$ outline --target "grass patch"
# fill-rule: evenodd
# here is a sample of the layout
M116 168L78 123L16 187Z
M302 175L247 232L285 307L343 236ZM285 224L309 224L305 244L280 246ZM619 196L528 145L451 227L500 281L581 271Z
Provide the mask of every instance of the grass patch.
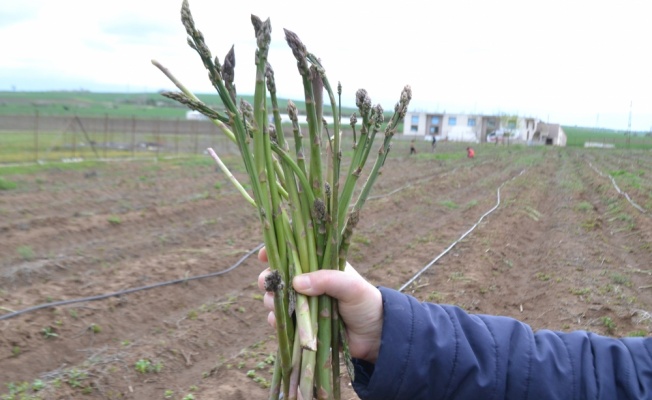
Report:
M591 231L600 228L601 224L599 220L592 218L593 219L588 219L583 221L581 224L582 228L586 230L587 231Z
M114 215L107 217L107 221L112 225L120 225L122 222L120 218L120 217Z
M424 157L427 154L430 156L427 158L433 158L436 160L443 160L441 161L450 160L454 160L461 159L466 157L466 153L460 152L458 153L456 152L438 153L436 151L433 157L432 153L424 153Z
M443 200L445 201L441 201L439 204L447 208L452 209L456 209L460 206L458 204L453 201L449 200Z
M617 273L613 273L611 276L611 279L614 284L624 285L625 286L631 286L631 281L629 277L625 275Z
M10 190L14 189L18 186L17 183L7 180L0 178L0 190Z
M40 172L57 171L79 170L96 169L106 164L101 162L93 161L82 161L80 162L50 162L42 164L19 165L5 166L0 167L0 176L23 175L35 174Z
M541 272L537 272L535 275L536 278L541 281L549 281L551 278L552 277L548 274Z
M589 288L571 288L570 291L572 294L580 296L587 295L591 293L591 289Z
M17 248L17 252L23 260L28 261L34 259L35 254L31 246L28 246L24 245L26 246L21 246Z
M594 208L592 204L590 202L586 201L583 201L578 204L577 204L575 208L577 211L586 212L590 211L591 210Z
M371 244L371 240L367 237L364 235L356 233L354 233L351 240L352 240L353 243L363 244L363 245L367 246Z
M615 323L610 317L606 316L601 318L601 321L604 327L607 329L608 333L612 334L614 331L616 327L616 325Z
M639 149L652 149L652 137L643 135L643 132L634 132L629 138L621 131L607 129L580 127L564 126L563 128L567 136L567 147L583 147L585 142L595 142L607 144L614 144L616 148Z

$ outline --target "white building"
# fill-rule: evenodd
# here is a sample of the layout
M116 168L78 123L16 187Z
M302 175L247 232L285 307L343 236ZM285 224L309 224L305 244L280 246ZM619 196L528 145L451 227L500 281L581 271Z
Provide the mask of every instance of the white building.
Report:
M507 140L517 142L535 144L544 144L566 146L566 135L559 124L547 124L537 119L503 115L458 114L415 112L407 112L404 121L404 135L431 137L434 135L438 140L443 140L480 143L502 141Z
M186 119L189 120L207 120L210 119L198 111L192 110L190 110L186 112Z

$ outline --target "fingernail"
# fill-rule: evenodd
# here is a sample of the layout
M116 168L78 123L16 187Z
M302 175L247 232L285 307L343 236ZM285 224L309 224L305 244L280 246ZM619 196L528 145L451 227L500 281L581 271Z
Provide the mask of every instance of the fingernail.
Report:
M301 275L297 276L293 279L293 286L295 289L300 291L309 289L311 285L310 280L307 276Z

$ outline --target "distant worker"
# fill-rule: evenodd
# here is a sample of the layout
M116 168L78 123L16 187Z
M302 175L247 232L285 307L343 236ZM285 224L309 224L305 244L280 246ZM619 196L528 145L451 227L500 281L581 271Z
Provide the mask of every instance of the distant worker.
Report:
M431 146L432 148L432 152L434 152L436 147L436 143L437 141L435 135L433 135L432 138Z
M418 153L417 152L415 146L415 141L413 138L410 145L410 155Z
M467 152L467 157L470 158L474 158L475 154L474 150L470 147L468 147L466 148Z

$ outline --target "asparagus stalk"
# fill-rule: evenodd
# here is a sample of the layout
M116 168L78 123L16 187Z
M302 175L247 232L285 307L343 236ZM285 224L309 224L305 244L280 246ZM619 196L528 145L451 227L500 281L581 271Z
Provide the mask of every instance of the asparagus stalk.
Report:
M302 135L296 107L292 102L287 102L295 140L294 159L285 139L281 122L273 70L267 59L271 36L271 23L251 15L257 42L256 62L256 81L253 106L241 100L238 106L235 84L235 49L231 46L221 66L218 57L213 57L202 34L196 27L187 0L182 2L181 19L188 35L188 44L198 53L223 104L225 110L217 110L203 103L158 62L152 61L181 91L163 94L208 116L238 147L251 184L251 196L239 183L212 148L209 153L247 201L254 206L259 216L271 271L266 282L266 289L274 293L274 305L277 321L278 352L269 398L276 400L282 394L284 399L312 398L314 394L320 399L340 399L339 382L339 350L341 345L349 368L350 362L343 324L337 315L337 305L329 296L309 297L297 295L291 287L291 279L295 275L320 269L343 269L352 234L363 206L386 159L397 123L404 117L411 94L408 86L404 89L394 115L387 125L384 139L370 173L350 213L349 208L357 182L383 120L383 111L379 105L372 108L367 91L361 88L355 96L362 121L359 140L356 136L356 115L351 118L354 140L354 155L340 192L341 146L340 99L336 97L320 60L309 52L295 33L285 29L285 38L293 53L302 79L308 124L309 166L305 160ZM322 118L324 89L328 94L334 122L331 128ZM322 154L324 144L328 144L327 168L322 168ZM275 124L268 125L268 93ZM323 131L327 133L327 143L323 142ZM341 97L341 84L336 93Z

